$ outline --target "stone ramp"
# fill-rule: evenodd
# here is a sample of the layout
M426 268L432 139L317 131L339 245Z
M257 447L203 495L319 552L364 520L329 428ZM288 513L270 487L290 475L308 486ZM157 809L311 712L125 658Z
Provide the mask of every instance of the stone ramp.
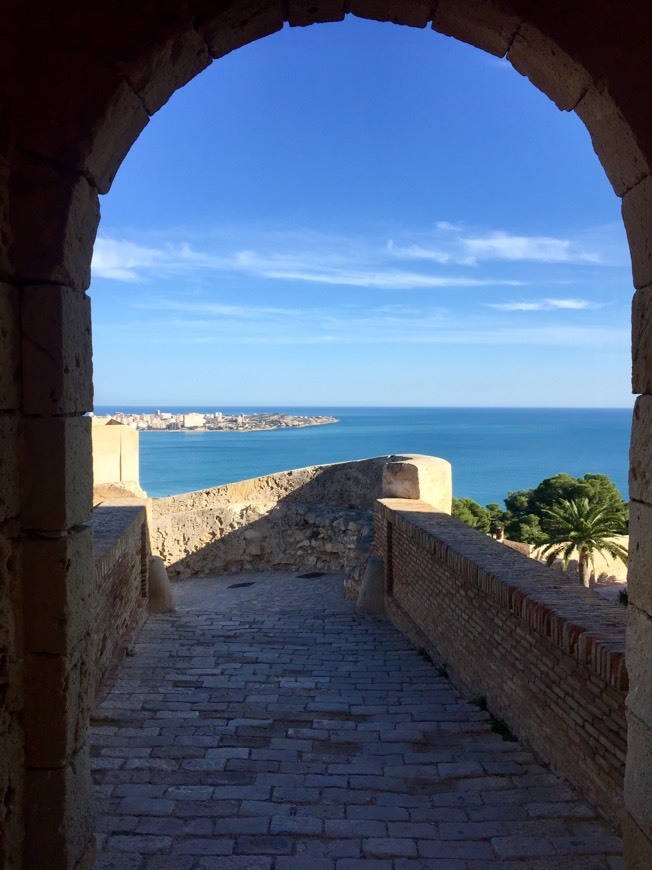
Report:
M264 573L194 579L176 585L177 613L150 618L109 694L97 705L92 733L92 760L98 800L98 870L352 870L361 866L374 870L517 868L532 870L594 870L623 867L620 842L575 792L546 769L526 749L491 732L488 714L469 702L386 621L361 617L342 595L343 577Z

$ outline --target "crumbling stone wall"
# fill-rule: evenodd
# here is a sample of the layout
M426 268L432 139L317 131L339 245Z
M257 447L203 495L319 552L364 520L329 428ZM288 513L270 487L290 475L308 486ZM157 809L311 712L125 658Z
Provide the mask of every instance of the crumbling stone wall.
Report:
M418 502L393 499L380 502L376 515L376 549L385 559L386 611L397 627L441 664L471 697L485 696L489 711L501 718L561 775L568 779L615 826L623 819L623 782L627 744L626 694L629 680L625 664L625 608L610 602L457 521Z
M451 479L449 463L433 457L413 456L388 456L359 461L298 469L174 497L154 500L152 506L152 549L165 560L170 573L177 576L261 569L342 571L358 575L355 566L369 553L373 529L373 507L377 498L397 487L410 497L427 496L442 509L450 511Z

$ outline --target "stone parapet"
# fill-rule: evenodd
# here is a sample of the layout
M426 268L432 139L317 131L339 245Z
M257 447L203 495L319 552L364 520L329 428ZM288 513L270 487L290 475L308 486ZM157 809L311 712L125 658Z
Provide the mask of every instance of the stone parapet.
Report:
M92 523L95 582L95 626L94 630L96 669L96 690L100 688L112 668L120 662L129 643L147 617L147 578L149 549L145 501L136 499L105 502L94 510Z

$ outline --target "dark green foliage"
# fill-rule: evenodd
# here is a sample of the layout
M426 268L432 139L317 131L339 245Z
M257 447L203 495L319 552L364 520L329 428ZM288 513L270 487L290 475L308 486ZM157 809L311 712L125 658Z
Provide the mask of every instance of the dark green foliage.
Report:
M482 533L488 534L490 530L491 518L489 511L470 498L454 499L452 507L452 516L458 519Z
M567 474L561 473L544 480L535 488L509 493L504 500L505 511L495 502L484 507L469 498L453 499L452 515L484 534L497 534L502 528L506 538L539 546L550 542L552 532L550 510L562 501L575 501L586 499L590 504L608 512L618 530L615 534L627 534L628 506L623 500L616 486L605 474L587 474L580 478L575 478Z
M510 539L540 545L550 541L551 521L547 512L556 504L563 500L572 501L587 499L589 503L614 512L620 519L621 534L625 533L628 516L628 507L614 483L604 474L587 474L580 478L574 478L564 473L560 473L542 481L536 488L509 493L505 500L506 509L503 515L505 526L505 536Z

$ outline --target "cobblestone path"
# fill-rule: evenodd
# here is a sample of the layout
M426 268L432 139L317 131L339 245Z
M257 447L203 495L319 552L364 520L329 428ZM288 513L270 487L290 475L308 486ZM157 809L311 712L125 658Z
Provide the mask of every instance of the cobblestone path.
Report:
M531 870L593 870L622 867L621 845L580 797L535 760L529 751L492 733L485 713L469 703L388 622L358 616L352 603L342 599L342 577L325 576L302 579L295 574L253 574L186 581L176 586L177 613L149 619L112 689L96 709L93 730L93 763L99 808L97 868L124 870L335 870L378 870L516 868Z

